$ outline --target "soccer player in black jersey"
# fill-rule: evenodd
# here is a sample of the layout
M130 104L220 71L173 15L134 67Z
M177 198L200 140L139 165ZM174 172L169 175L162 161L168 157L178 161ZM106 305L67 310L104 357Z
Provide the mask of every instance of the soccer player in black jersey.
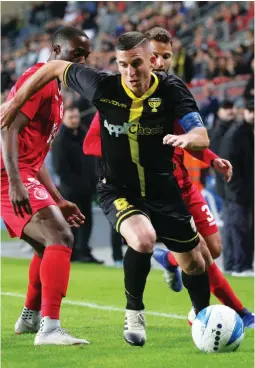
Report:
M28 98L50 81L58 78L81 95L94 103L103 118L101 125L103 164L103 176L98 185L100 204L110 223L122 234L129 246L124 258L125 290L127 299L124 337L128 343L141 347L146 341L143 294L150 267L152 251L157 238L163 242L173 253L183 271L183 284L188 289L193 305L198 312L208 305L210 296L208 276L205 270L205 263L200 251L198 234L193 219L188 212L182 200L179 188L173 176L173 164L171 159L175 147L195 149L203 149L209 146L209 139L200 117L198 109L193 97L180 79L175 76L162 73L151 73L151 66L155 64L155 58L152 54L148 40L140 32L128 32L119 38L116 45L116 56L120 74L113 75L75 64L59 61L53 61L46 64L25 83L12 100L2 106L1 113L1 126L10 126L18 111ZM177 119L187 133L177 136L173 135L173 123Z

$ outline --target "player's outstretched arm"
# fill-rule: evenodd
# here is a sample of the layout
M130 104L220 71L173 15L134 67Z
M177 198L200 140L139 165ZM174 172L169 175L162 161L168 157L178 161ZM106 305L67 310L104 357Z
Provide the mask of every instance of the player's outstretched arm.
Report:
M47 63L43 66L26 81L20 88L12 99L5 103L1 107L0 113L1 121L1 129L5 127L9 129L19 112L21 108L29 98L46 85L51 81L57 78L62 82L65 69L71 63L64 61L55 60Z
M22 113L18 113L18 115L14 121L12 127L8 132L6 129L1 132L2 148L2 152L5 169L7 173L8 177L9 187L9 196L16 216L24 217L24 213L31 214L32 210L30 205L28 192L21 179L19 170L18 161L18 138L19 130L29 122L27 116Z
M187 150L192 156L209 165L214 167L215 170L224 176L225 180L228 182L231 180L233 172L233 168L231 164L228 160L221 158L214 153L214 152L209 149L205 149L205 150L198 151L194 150Z

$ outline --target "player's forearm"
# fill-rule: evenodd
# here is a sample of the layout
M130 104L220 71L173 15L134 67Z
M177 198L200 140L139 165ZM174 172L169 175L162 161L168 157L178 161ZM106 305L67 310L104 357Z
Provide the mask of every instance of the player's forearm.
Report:
M28 101L31 96L41 89L51 81L57 78L61 81L63 80L64 71L70 62L55 60L47 63L43 66L26 81L16 93L13 100L13 104L16 108L18 110L24 105L26 101Z
M46 189L52 197L56 202L57 203L63 199L62 195L60 193L52 180L47 168L46 168L45 164L43 164L37 176L39 181L44 185Z
M208 148L210 143L209 138L207 132L205 128L198 127L191 130L187 133L186 134L188 138L189 142L186 148L192 150L202 150Z
M9 131L6 130L2 131L1 135L2 145L2 152L5 169L7 173L10 186L11 185L16 185L16 184L21 182L20 171L19 172L18 159L18 131L17 129L13 129Z
M209 149L207 148L208 149L200 150L187 150L192 156L201 161L209 165L213 166L213 162L216 158L220 158L216 154Z

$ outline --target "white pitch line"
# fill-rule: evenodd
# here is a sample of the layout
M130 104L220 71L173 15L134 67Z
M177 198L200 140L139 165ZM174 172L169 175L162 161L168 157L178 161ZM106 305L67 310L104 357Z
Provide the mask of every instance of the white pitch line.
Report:
M73 305L76 306L85 307L93 309L105 310L110 311L125 312L125 309L120 308L112 306L107 306L84 302L68 300L64 299L63 304ZM161 312L146 311L146 315L151 315L159 317L171 318L176 319L187 319L187 316L174 314L161 313ZM6 296L19 298L23 298L23 300L26 296L22 294L10 292L1 292L1 295Z

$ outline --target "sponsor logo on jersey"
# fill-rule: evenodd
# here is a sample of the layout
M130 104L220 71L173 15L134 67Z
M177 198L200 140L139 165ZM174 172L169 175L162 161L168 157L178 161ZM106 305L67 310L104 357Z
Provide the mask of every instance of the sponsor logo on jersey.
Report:
M40 183L37 179L33 178L27 178L27 180L35 185L40 185Z
M100 98L100 102L102 102L114 105L115 106L122 108L127 108L127 105L123 103L113 100L110 99Z
M49 195L48 194L46 190L44 189L39 188L35 188L34 191L34 197L39 200L43 200L47 199Z
M110 124L105 120L104 122L104 126L108 131L110 135L114 135L117 137L124 134L146 135L161 135L163 132L163 127L159 125L153 128L146 127L142 127L140 123L125 123L122 125L116 125Z
M149 98L148 101L148 105L152 108L151 112L155 112L159 111L157 109L161 104L162 101L161 98Z

